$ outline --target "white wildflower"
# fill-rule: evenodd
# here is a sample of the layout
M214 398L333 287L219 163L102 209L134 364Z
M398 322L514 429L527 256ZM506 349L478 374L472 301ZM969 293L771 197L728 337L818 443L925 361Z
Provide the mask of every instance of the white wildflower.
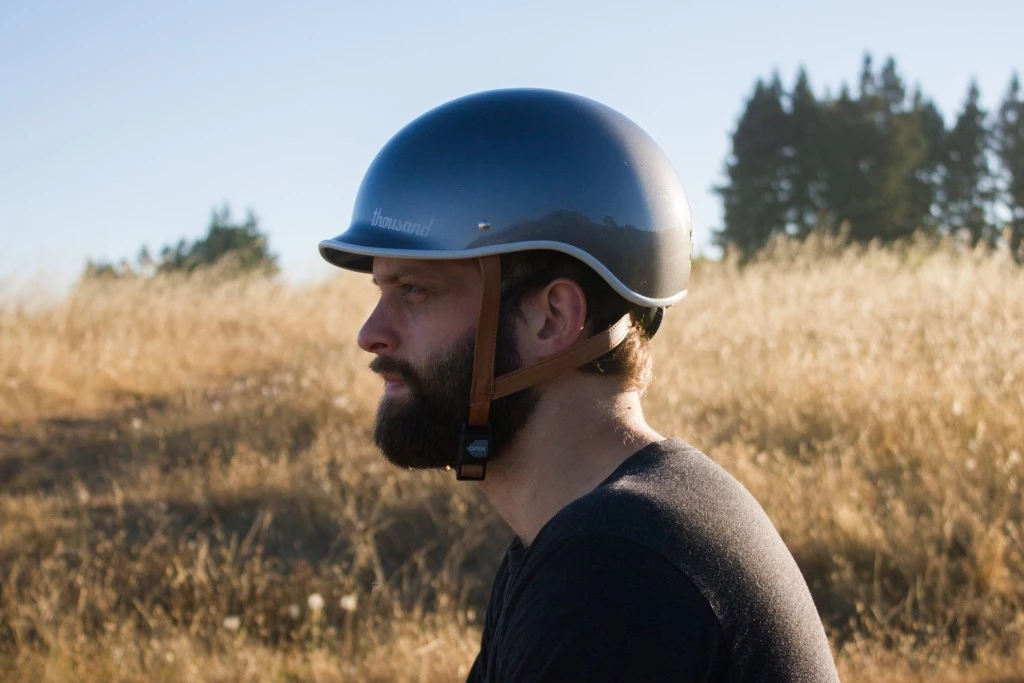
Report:
M347 612L353 612L357 609L358 603L358 599L356 593L344 595L340 600L340 605L341 609Z
M308 596L307 603L310 610L317 613L323 609L325 602L323 597L318 593L314 593Z
M239 616L235 615L227 616L223 621L223 627L227 630L231 632L237 632L240 628L241 624L241 620Z
M293 603L288 606L286 611L288 616L293 620L297 620L301 618L301 609L298 604Z

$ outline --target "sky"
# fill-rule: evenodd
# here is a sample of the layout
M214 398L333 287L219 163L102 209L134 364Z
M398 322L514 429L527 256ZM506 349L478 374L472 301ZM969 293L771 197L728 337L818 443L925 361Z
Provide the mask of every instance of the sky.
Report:
M238 218L252 208L290 280L326 277L334 272L317 254L317 243L346 229L361 177L379 148L402 126L432 107L471 92L504 87L541 87L569 91L601 101L633 119L659 142L679 174L691 200L697 249L709 254L713 230L721 225L721 204L711 188L722 180L732 132L756 81L778 71L788 89L803 65L817 94L856 82L865 51L880 65L891 54L905 80L935 100L949 124L961 106L971 77L977 79L986 108L996 108L1015 69L1024 75L1024 3L1001 0L950 1L866 0L854 4L790 0L701 3L661 0L488 2L484 0L281 2L9 0L0 4L0 285L30 281L58 293L72 284L89 258L114 261L205 234L213 209L227 203Z

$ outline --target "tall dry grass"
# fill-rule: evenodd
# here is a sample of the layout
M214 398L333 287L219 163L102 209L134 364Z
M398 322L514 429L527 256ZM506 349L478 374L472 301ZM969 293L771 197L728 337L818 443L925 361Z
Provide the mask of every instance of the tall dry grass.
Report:
M369 443L368 430L379 390L352 338L374 295L364 277L341 275L327 283L300 288L267 281L159 280L84 284L62 301L0 303L0 669L8 680L300 680L447 681L464 675L475 652L489 582L510 533L477 494L444 475L397 472L381 464ZM885 250L815 242L799 247L783 243L743 270L730 261L697 265L689 298L671 311L654 344L657 377L645 400L651 423L701 447L748 486L778 526L810 583L845 681L1020 680L1024 675L1024 526L1020 489L1024 470L1024 277L1004 256L911 246Z

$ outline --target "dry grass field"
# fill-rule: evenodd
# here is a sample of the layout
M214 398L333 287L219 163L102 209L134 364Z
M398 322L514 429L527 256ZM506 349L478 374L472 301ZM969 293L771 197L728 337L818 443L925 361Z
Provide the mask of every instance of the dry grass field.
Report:
M476 649L489 583L510 533L474 489L442 473L402 473L383 465L368 439L379 388L353 338L373 300L367 279L340 273L328 282L300 287L267 281L158 280L86 283L58 302L0 292L0 673L3 681L452 681L465 675ZM1024 667L1024 273L999 253L987 255L944 248L853 249L817 243L784 245L742 270L731 262L698 264L688 299L670 312L654 344L656 379L644 401L653 426L701 447L742 481L765 507L797 559L812 589L845 681L1023 681Z

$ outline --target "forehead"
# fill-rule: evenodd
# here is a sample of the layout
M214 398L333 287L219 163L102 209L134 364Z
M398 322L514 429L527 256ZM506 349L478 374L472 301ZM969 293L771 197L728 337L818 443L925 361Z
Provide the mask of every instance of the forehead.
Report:
M372 273L375 283L387 282L408 277L413 277L446 280L467 281L478 272L473 259L446 260L422 260L376 257L373 261Z

